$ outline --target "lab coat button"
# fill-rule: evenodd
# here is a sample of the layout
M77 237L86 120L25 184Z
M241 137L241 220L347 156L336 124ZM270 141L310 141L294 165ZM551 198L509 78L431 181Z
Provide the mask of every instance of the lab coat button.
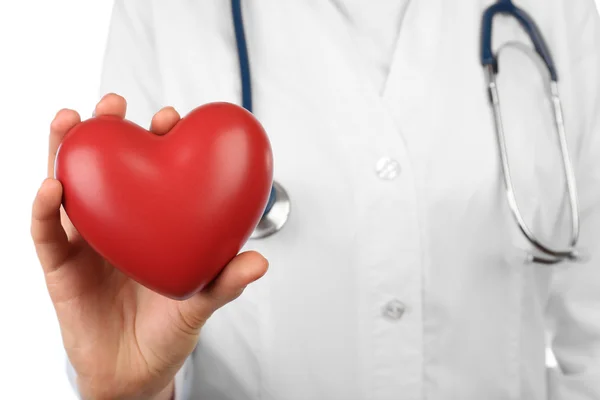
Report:
M397 320L401 319L404 314L406 310L405 304L398 300L394 299L386 304L383 308L383 316L391 320Z
M383 180L392 180L396 178L399 174L400 170L400 166L399 162L393 159L386 157L382 157L384 158L379 159L376 165L376 172L379 178Z

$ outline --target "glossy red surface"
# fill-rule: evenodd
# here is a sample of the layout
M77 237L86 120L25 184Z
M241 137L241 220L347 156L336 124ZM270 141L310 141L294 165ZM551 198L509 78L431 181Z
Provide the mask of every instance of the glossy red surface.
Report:
M185 299L200 290L213 279L240 250L259 221L268 199L272 181L272 153L267 135L254 116L241 107L227 103L212 103L197 108L186 116L166 135L158 136L129 121L110 116L102 116L83 121L67 133L58 151L55 168L57 178L64 187L63 205L67 214L84 239L113 265L144 286L172 298Z

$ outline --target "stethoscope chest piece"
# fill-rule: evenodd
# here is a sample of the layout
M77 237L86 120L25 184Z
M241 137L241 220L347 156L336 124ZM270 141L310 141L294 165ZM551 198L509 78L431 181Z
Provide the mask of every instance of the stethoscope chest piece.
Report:
M290 199L287 192L279 183L274 181L273 184L272 192L267 209L257 226L251 235L249 239L258 239L267 237L281 230L287 221L291 210L291 206Z

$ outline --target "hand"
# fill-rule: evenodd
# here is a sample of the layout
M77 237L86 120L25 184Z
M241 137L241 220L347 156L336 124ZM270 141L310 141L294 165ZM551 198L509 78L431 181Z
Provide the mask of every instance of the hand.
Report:
M213 283L199 293L184 301L175 301L151 291L133 281L111 265L98 254L81 238L61 207L62 185L54 178L54 161L59 144L67 131L80 122L80 116L73 110L61 110L51 124L48 166L48 177L42 184L35 198L32 212L31 233L39 260L43 268L48 291L59 321L64 346L70 361L77 373L80 393L85 399L171 399L173 378L195 347L202 325L216 310L238 297L246 286L266 273L268 263L260 254L253 252L242 253L231 261ZM153 118L150 131L159 135L167 133L181 117L172 107L161 109ZM96 115L110 114L125 118L126 102L122 97L109 93L96 106Z

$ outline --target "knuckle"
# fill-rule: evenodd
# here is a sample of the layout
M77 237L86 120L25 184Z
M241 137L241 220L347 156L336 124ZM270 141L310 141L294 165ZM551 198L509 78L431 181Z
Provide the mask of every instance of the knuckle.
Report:
M179 307L177 307L178 316L175 320L174 324L176 329L188 336L197 336L201 327L203 326L206 321L208 317L196 314L189 315L181 311Z

